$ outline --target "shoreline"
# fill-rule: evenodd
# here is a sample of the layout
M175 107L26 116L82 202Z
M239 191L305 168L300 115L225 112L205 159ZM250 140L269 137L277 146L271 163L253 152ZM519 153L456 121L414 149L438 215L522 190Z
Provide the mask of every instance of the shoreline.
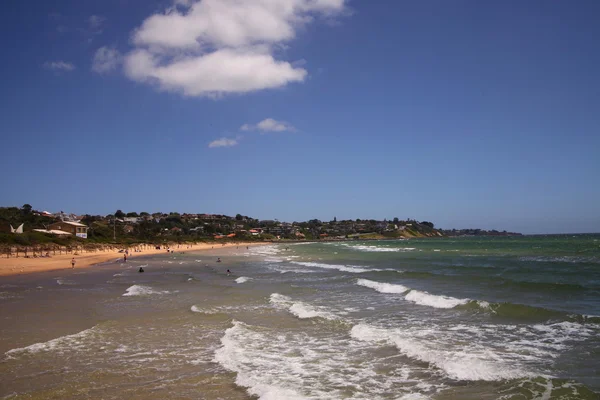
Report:
M71 264L71 260L75 258L75 269L87 268L93 265L116 260L123 259L124 253L114 249L101 249L93 252L80 254L74 253L54 255L50 257L22 257L0 258L0 278L4 277L67 269L72 269ZM182 244L171 249L178 253L192 251L199 251L234 247L235 246L253 246L270 244L270 242L242 242L238 243L215 243ZM138 248L143 246L145 249L140 252L129 252L127 259L143 256L161 254L165 254L167 250L163 245L160 250L156 249L154 245L147 244L145 245L132 246L132 248Z

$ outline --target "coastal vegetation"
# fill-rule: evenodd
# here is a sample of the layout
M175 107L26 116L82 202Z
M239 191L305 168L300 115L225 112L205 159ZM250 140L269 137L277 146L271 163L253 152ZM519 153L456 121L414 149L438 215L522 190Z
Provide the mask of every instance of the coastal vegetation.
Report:
M465 235L506 235L514 233L475 229L471 230L439 230L431 221L401 220L397 217L383 220L338 220L335 216L330 222L314 219L302 222L283 222L276 220L260 220L239 214L232 216L209 214L173 213L125 212L120 210L108 215L75 215L62 212L52 214L47 212L34 210L30 204L25 204L21 207L0 207L0 244L7 246L86 246L119 244L129 246L141 243L155 244L197 242L236 241L338 240L398 239L416 237L435 237ZM58 236L48 231L50 225L62 221L78 222L87 226L87 238L68 236ZM11 227L14 229L23 224L23 233L11 233Z

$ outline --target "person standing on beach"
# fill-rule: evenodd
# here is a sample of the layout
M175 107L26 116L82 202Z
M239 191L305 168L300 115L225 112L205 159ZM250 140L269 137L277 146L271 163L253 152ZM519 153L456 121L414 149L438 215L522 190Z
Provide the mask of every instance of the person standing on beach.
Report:
M127 253L125 253L124 256L124 262L127 262Z
M72 268L73 270L76 262L76 261L74 257L73 257L71 261Z

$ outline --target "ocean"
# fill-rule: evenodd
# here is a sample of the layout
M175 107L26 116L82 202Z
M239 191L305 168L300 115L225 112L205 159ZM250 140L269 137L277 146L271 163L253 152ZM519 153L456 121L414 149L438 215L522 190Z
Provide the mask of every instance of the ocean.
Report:
M281 244L146 256L82 269L1 278L0 287L0 399L401 399L405 400L438 399L600 399L600 235L551 235L514 237L469 237L381 241Z

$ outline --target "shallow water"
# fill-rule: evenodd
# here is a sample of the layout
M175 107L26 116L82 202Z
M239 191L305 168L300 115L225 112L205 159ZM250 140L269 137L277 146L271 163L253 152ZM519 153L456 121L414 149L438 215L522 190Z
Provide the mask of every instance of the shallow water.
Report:
M600 236L583 235L510 238L465 238L263 246L198 253L161 255L131 260L126 264L105 264L86 269L7 278L0 283L0 398L73 398L330 399L599 399L600 385ZM146 273L136 272L142 264Z

